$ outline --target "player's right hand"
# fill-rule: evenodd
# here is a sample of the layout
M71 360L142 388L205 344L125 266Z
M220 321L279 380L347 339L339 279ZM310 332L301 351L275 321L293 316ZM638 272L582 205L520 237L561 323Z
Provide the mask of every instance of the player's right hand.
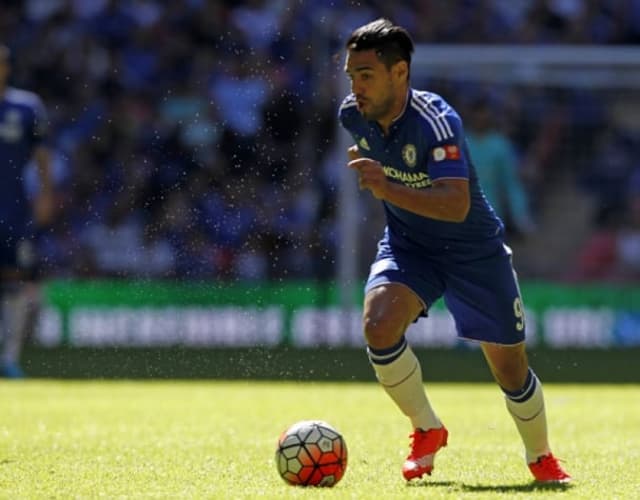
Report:
M358 181L360 189L368 189L377 199L385 199L389 183L382 166L378 161L368 158L364 158L360 157L348 163L348 167L358 171Z
M358 146L355 144L348 148L348 157L350 161L352 161L361 158L362 156L359 151Z

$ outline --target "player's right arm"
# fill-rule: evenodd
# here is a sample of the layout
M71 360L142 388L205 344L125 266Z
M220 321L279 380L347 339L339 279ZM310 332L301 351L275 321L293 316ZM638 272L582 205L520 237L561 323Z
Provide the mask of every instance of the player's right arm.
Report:
M351 161L362 157L359 149L357 143L358 138L354 132L355 125L354 124L355 120L359 117L359 115L356 109L356 103L354 94L349 94L343 101L339 109L338 118L340 123L356 142L356 144L354 144L347 149L347 154L349 161Z

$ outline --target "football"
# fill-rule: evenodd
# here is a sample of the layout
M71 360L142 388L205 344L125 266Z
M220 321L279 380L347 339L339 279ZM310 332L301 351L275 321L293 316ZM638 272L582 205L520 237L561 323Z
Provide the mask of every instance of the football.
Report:
M347 464L347 446L342 436L332 425L320 420L307 420L295 423L283 432L279 437L275 456L276 464L280 476L289 484L299 486L318 486L331 487L338 483L344 475Z

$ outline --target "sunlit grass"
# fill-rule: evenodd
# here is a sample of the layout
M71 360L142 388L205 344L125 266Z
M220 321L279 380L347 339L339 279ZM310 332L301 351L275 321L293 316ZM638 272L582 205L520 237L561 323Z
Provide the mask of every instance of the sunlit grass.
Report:
M258 498L351 498L374 499L440 498L549 498L640 498L640 386L585 385L545 385L553 450L576 480L568 487L543 488L534 485L523 461L520 442L497 387L491 385L429 384L429 396L450 431L449 446L438 455L436 470L430 478L407 486L399 471L408 446L409 425L376 384L280 383L254 382L64 382L31 380L19 382L0 382L0 498ZM275 443L280 432L294 421L311 418L325 419L343 433L349 449L349 464L344 479L331 490L288 487L277 475L274 460Z

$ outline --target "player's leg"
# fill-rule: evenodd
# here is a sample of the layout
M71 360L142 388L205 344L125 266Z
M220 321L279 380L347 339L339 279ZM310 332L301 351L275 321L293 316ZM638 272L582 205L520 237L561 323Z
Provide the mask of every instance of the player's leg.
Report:
M549 444L545 404L542 384L528 364L524 342L514 345L502 345L486 343L481 344L484 355L495 379L502 389L505 395L506 406L514 421L524 444L526 460L535 478L542 481L554 481L561 482L570 481L570 477L562 468L551 452Z
M512 416L524 443L527 463L535 462L539 457L550 453L544 400L542 386L535 374L529 367L524 343L516 344L511 346L486 343L481 343L482 350L492 373L496 381L504 392L507 409Z
M549 451L547 425L542 385L529 366L525 348L525 318L517 278L512 266L510 250L505 246L501 251L480 260L457 266L447 275L447 289L445 300L456 321L456 325L461 336L480 341L483 352L493 375L505 394L506 405L522 438L526 452L527 463L535 464L539 457L550 457L554 469L550 475L555 477L554 481L569 478L561 469ZM531 469L538 480L542 477Z
M444 283L433 263L404 250L390 247L384 240L379 244L377 257L372 265L365 290L364 319L364 332L368 346L367 352L377 377L388 394L405 415L409 417L413 431L411 435L411 451L403 466L403 476L409 480L432 472L434 454L447 443L447 431L432 409L424 388L420 363L405 338L405 331L410 323L427 314L427 307L441 297L444 289Z
M404 333L411 322L420 315L425 306L407 286L396 283L390 283L375 288L366 294L364 305L364 332L368 347L368 356L378 379L386 391L400 409L410 420L413 428L429 429L442 426L430 405L424 390L420 363L406 340Z
M368 346L368 355L377 377L384 389L399 408L410 420L413 429L411 451L403 467L403 474L406 479L420 477L425 473L430 474L433 469L434 457L439 448L447 444L447 432L433 410L426 394L423 383L421 365L408 343L404 335L407 328L424 310L424 303L406 286L399 283L388 283L375 287L366 293L364 307L364 331Z

